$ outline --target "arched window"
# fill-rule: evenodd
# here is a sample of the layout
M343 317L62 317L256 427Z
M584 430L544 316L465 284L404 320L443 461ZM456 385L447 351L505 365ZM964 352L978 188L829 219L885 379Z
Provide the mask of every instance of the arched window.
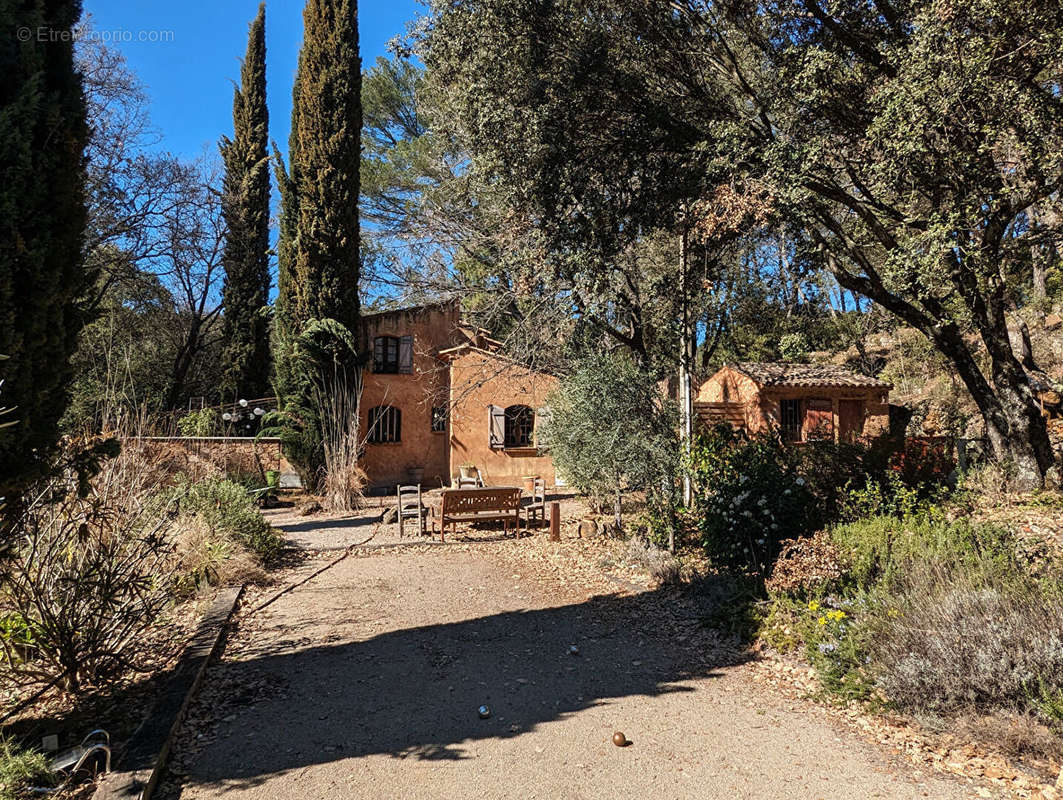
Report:
M379 406L370 409L368 413L368 443L396 443L401 441L401 411L393 406Z
M534 413L530 407L523 405L515 405L505 408L505 423L504 446L508 448L531 447L533 443L534 423Z

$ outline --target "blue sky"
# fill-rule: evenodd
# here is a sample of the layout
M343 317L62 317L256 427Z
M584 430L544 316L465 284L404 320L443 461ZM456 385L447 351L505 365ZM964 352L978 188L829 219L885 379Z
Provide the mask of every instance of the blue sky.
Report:
M215 150L219 137L232 131L231 117L233 82L239 79L239 64L246 48L248 25L258 10L259 0L180 0L171 3L154 0L84 0L85 11L93 17L93 27L100 32L120 32L123 40L116 43L147 88L151 101L151 118L163 137L160 147L183 156L197 157L207 149ZM267 0L267 88L270 111L270 136L286 151L290 118L292 84L302 32L302 0ZM425 8L416 0L361 0L359 24L363 65L368 66L385 53L388 40L405 31L406 24Z

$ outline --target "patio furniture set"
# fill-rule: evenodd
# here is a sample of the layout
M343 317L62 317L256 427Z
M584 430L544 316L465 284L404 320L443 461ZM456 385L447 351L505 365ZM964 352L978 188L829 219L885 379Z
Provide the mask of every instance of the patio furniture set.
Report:
M397 513L400 537L405 536L407 525L414 527L419 535L434 535L438 523L441 540L444 542L448 524L452 533L456 531L457 525L500 520L507 535L511 527L518 534L523 516L528 529L535 520L540 525L545 524L546 501L545 496L545 480L535 479L529 502L523 503L523 490L516 487L486 487L482 485L465 485L469 479L462 479L457 488L444 489L438 502L426 502L420 485L399 486L396 491Z

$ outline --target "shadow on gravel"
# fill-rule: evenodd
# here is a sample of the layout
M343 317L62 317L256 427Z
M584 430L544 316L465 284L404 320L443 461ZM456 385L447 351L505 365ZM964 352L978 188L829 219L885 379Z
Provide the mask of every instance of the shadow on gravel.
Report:
M367 514L342 518L325 520L311 518L304 522L286 523L277 523L274 527L286 533L299 533L312 532L331 529L354 528L369 527L377 524L380 520L380 514L366 515Z
M682 681L714 676L718 667L738 664L750 656L740 649L695 646L698 623L710 613L706 604L718 602L720 588L707 585L684 593L669 589L632 596L599 596L582 603L540 610L512 612L385 633L363 641L285 651L215 666L207 680L236 687L247 682L277 686L276 691L220 712L229 716L210 734L218 736L186 764L184 783L233 788L256 786L272 775L318 764L373 754L425 760L454 760L470 757L480 739L519 737L540 725L622 697L694 691ZM491 717L481 720L477 708L488 705Z

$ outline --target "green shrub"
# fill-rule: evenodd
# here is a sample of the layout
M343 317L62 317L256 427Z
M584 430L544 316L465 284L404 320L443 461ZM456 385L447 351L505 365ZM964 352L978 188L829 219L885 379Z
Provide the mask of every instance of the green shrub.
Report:
M282 547L282 540L273 528L265 521L245 487L226 479L211 478L195 483L180 480L174 490L173 498L180 513L197 515L212 530L241 544L265 562L274 559Z
M868 475L862 485L852 482L848 484L839 505L839 518L848 521L887 516L903 519L935 512L935 504L940 492L928 487L913 486L906 483L898 473L890 472L877 481Z
M904 518L880 516L836 526L828 532L841 566L841 577L823 584L817 595L808 596L806 585L788 573L767 585L774 590L771 612L764 627L764 637L782 647L802 644L826 691L846 699L886 699L902 711L948 713L968 710L1033 712L1052 724L1063 718L1063 592L1057 576L1035 577L1018 555L1017 542L1007 530L964 520L948 521L933 512ZM786 565L792 571L801 565Z
M760 576L766 575L779 551L783 540L803 535L808 531L814 500L803 477L796 472L789 451L773 439L765 436L749 440L729 426L721 425L701 435L692 449L688 464L694 488L694 503L684 516L698 534L709 556L717 565Z
M889 587L908 570L922 564L934 564L953 569L965 569L970 576L981 575L987 579L1022 574L1022 568L1017 559L1014 538L1007 530L993 526L973 524L965 520L949 522L929 514L900 519L895 517L881 516L836 526L831 531L832 540L842 554L845 583L857 590L867 591L879 584Z
M824 689L844 699L867 699L873 694L874 682L870 669L869 647L873 636L869 620L873 614L874 605L867 597L861 597L858 601L829 597L809 602L798 619L798 626L802 633L808 659L813 666Z
M21 748L12 739L0 736L0 800L14 800L25 795L26 789L31 785L44 783L51 784L52 778L45 756L38 752Z
M212 408L204 408L197 411L191 411L180 418L177 422L178 431L181 436L194 437L207 437L217 435L220 425L220 418L216 409Z

